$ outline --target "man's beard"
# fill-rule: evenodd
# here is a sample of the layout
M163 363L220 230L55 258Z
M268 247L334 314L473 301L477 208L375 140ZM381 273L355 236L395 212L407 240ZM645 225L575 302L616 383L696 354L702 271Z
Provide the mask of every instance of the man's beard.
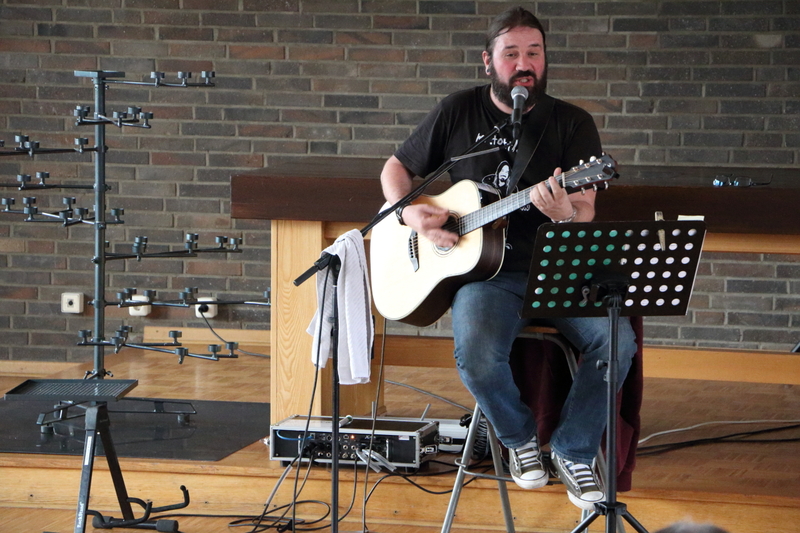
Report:
M533 71L521 71L513 75L507 84L500 80L492 63L489 63L489 75L491 79L491 86L493 92L501 102L512 108L513 108L513 100L511 93L514 86L513 83L517 80L526 77L531 77L534 81L533 86L529 89L529 93L525 103L525 110L530 107L542 96L546 93L547 81L547 68L546 64L541 78L537 77Z

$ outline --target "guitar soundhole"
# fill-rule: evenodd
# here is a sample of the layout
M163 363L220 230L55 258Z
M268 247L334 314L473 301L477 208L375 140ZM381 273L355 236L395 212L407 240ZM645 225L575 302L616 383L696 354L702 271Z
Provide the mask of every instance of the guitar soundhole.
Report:
M451 213L451 215L448 220L443 226L442 228L460 235L459 226L459 219L455 213ZM434 245L434 248L437 254L442 255L447 255L453 251L458 245L458 240L455 245L450 247L445 247Z

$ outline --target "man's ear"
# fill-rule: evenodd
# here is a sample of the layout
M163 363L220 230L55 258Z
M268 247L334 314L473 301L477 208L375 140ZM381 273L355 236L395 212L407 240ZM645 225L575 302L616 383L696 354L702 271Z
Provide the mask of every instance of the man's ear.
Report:
M483 51L482 54L483 61L485 66L486 73L489 74L489 66L491 62L491 57L488 53L487 51Z

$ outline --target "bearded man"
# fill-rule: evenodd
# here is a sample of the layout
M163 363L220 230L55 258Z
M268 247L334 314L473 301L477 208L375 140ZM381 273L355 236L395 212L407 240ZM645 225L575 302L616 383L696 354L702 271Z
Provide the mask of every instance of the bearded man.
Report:
M450 171L451 181L470 180L491 184L504 196L514 192L506 187L531 188L530 205L509 215L504 259L499 272L492 279L462 285L451 304L456 362L460 377L509 451L511 476L520 487L531 489L546 485L549 477L539 444L535 417L521 400L508 360L512 343L524 327L534 324L557 328L581 354L581 362L557 426L550 441L552 463L567 489L570 501L583 509L592 510L605 496L592 467L606 424L606 380L598 362L608 359L610 338L608 317L520 319L537 228L544 223L590 222L594 217L595 191L568 194L556 179L561 172L602 153L599 135L592 117L582 109L547 95L547 68L545 30L539 20L524 8L513 8L496 17L488 30L483 62L491 83L445 96L385 164L380 178L385 198L393 204L411 192L414 176L426 176L452 157L464 154L479 140L490 135L487 144L500 150L459 161ZM413 203L398 211L398 221L445 251L456 245L459 236L443 227L450 215L446 208L425 203ZM619 383L623 382L636 349L635 334L627 321L621 321L618 336ZM521 86L528 92L521 120L522 137L516 140L513 129L495 127L507 122L514 106L512 91ZM518 180L507 179L512 168L520 175Z

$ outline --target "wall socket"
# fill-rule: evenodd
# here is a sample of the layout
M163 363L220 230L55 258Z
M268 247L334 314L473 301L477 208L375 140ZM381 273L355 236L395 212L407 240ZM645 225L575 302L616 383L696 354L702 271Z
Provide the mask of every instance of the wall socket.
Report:
M61 313L81 314L84 309L84 295L81 293L66 292L61 294Z
M150 313L152 309L152 305L143 305L139 306L132 306L128 308L130 316L146 316ZM140 301L147 302L147 297L143 295L132 295L130 299L133 301Z
M212 318L216 317L218 310L218 305L209 303L204 305L207 305L208 309L205 313L201 313L200 309L200 305L194 305L196 318L201 318L205 315L205 318ZM199 302L212 302L217 300L213 297L202 297L197 300Z

